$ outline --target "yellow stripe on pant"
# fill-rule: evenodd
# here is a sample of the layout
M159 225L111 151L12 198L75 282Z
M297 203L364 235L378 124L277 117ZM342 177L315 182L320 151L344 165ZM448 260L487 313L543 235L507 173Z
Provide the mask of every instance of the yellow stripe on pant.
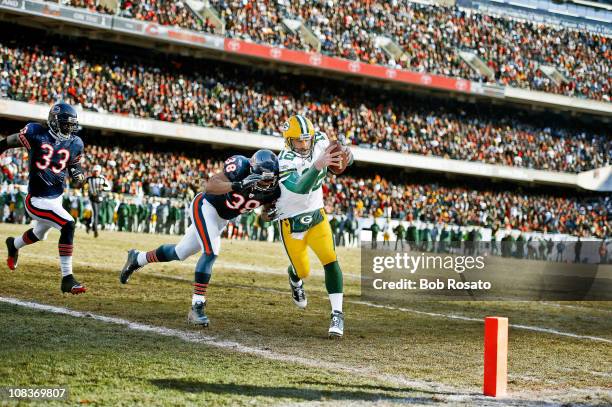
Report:
M310 271L310 267L307 248L310 247L324 266L337 260L331 227L324 209L320 209L323 219L323 221L307 230L304 234L303 239L297 239L291 236L290 223L287 219L281 221L281 235L285 249L298 277L301 279L308 277Z

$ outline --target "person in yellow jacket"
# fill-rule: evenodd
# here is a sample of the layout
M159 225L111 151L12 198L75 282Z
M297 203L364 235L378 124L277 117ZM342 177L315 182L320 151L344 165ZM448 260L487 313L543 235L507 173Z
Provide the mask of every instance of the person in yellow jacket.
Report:
M276 203L276 209L282 241L291 264L288 268L290 286L294 303L302 309L306 307L307 301L303 279L309 276L310 268L307 247L312 249L324 267L326 288L328 292L332 310L330 326L328 331L329 337L342 337L344 329L344 315L342 310L343 296L343 282L341 269L338 263L331 228L324 207L322 186L329 166L338 166L348 153L349 166L353 160L349 150L331 152L333 149L326 134L315 130L310 120L300 115L293 115L285 122L281 130L285 141L285 146L279 155L281 196Z

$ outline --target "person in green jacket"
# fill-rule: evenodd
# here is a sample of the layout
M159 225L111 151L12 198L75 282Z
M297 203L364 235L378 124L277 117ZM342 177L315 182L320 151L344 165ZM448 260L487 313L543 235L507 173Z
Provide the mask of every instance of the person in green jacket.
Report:
M117 211L118 219L117 218L118 224L118 230L121 231L127 231L128 229L128 225L130 214L130 208L128 204L124 202L121 202L119 206Z
M128 231L132 232L136 232L138 223L137 220L138 220L137 215L138 217L138 206L135 201L134 199L130 199L129 202L129 212L128 227Z
M395 246L394 250L398 250L398 242L401 246L401 250L404 250L404 241L406 234L406 229L403 224L404 223L400 221L393 231L396 236Z
M374 221L370 228L372 235L371 248L376 250L377 246L377 240L378 234L380 231L380 227L377 223L375 218Z
M247 231L248 239L251 240L256 240L256 232L255 223L257 216L255 212L253 211L249 211L247 215Z
M439 251L443 253L448 253L450 248L451 240L451 233L448 229L448 226L445 225L442 231L441 230L439 245Z
M15 223L19 224L23 224L25 220L25 201L26 195L19 188L15 195L15 204L14 209Z
M417 249L419 245L420 241L419 240L419 234L416 226L412 223L408 226L407 230L407 234L406 238L410 247L413 249Z

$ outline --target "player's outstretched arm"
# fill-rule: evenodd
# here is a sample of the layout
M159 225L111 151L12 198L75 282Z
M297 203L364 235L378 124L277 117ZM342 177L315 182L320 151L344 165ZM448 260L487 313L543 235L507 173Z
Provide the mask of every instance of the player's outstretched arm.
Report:
M20 134L16 133L10 135L4 139L0 140L0 154L4 153L7 150L12 148L16 148L23 147L19 139L19 135Z
M214 175L204 184L205 192L214 195L222 195L232 191L236 192L240 192L256 184L264 179L262 175L253 173L249 175L240 181L230 181L225 174L220 172Z

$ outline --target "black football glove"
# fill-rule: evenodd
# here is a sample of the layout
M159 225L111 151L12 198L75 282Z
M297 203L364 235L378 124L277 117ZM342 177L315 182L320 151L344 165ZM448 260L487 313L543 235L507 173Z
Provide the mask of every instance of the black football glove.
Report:
M254 186L259 182L263 180L263 176L259 174L254 173L246 177L242 181L232 182L232 190L236 192L240 192L250 188Z
M78 183L81 184L85 181L85 177L84 174L80 168L76 167L70 167L70 177Z
M270 221L275 221L278 216L278 210L275 204L274 206L269 207L265 213L269 220Z

